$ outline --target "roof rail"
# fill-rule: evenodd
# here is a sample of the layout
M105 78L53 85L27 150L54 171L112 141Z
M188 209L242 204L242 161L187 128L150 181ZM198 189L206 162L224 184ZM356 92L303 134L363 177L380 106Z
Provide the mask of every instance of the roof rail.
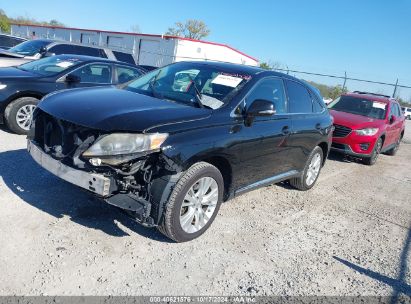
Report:
M370 95L383 97L390 98L392 97L387 95L374 93L368 92L359 91L355 91L353 93L359 94Z

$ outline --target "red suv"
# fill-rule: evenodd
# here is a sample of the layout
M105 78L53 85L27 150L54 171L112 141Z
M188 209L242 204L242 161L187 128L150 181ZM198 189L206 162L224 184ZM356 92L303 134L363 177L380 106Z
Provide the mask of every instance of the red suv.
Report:
M389 96L375 94L355 91L356 92L344 94L338 98L329 105L330 113L334 119L334 125L335 129L333 135L332 150L357 157L362 158L364 162L369 165L373 165L376 161L380 153L385 153L393 156L397 151L404 133L405 125L405 118L397 101Z

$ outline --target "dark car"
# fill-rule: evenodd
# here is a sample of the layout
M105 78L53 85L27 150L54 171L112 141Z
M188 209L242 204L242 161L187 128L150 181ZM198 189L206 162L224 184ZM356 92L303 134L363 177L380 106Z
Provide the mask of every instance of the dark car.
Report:
M82 55L102 58L135 64L135 60L132 54L121 51L117 51L104 47L80 44L64 41L59 41L47 39L35 39L33 40L29 40L19 44L7 50L0 50L0 67L16 66L22 64L38 59L55 55L67 54Z
M0 34L0 48L5 50L10 49L10 48L27 40L27 39L20 37L15 36L6 34Z
M20 134L26 134L29 129L31 121L32 113L40 99L47 94L59 90L83 87L111 85L124 83L142 75L145 71L141 68L137 66L110 60L78 55L58 55L30 62L16 67L0 68L0 123L5 122L11 131Z
M307 84L288 75L240 65L208 62L180 62L155 70L119 88L92 88L60 92L46 97L38 106L28 138L28 150L37 163L59 177L91 192L111 204L127 211L135 220L146 226L157 226L161 232L178 242L191 240L201 235L212 223L222 202L259 187L287 180L298 189L307 190L314 186L331 146L332 120L317 90ZM184 85L180 74L190 75Z

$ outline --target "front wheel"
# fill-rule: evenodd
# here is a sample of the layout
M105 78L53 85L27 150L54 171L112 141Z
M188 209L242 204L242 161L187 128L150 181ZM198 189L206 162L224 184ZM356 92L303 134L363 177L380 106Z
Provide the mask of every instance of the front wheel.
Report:
M5 110L4 114L6 122L7 127L12 131L17 134L27 134L30 128L33 113L39 101L38 99L31 97L23 97L15 100L8 105Z
M218 169L209 163L199 162L190 167L183 175L177 183L173 190L167 203L165 212L161 223L158 228L160 232L177 242L183 242L192 240L203 234L209 227L214 220L217 214L222 201L224 185L223 177Z
M314 185L317 180L320 173L323 162L323 153L322 149L318 146L316 146L311 153L308 158L302 174L298 177L290 179L290 184L294 187L300 190L305 191L311 189Z

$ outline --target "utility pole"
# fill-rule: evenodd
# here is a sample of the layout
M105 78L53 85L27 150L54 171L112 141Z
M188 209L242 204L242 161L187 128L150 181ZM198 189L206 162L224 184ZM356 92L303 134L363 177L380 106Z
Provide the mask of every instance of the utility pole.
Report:
M394 99L397 91L398 83L398 77L395 84L394 91L392 96Z
M346 71L345 70L344 75L345 73L343 86L342 89L343 93L345 88L346 87L347 75Z

